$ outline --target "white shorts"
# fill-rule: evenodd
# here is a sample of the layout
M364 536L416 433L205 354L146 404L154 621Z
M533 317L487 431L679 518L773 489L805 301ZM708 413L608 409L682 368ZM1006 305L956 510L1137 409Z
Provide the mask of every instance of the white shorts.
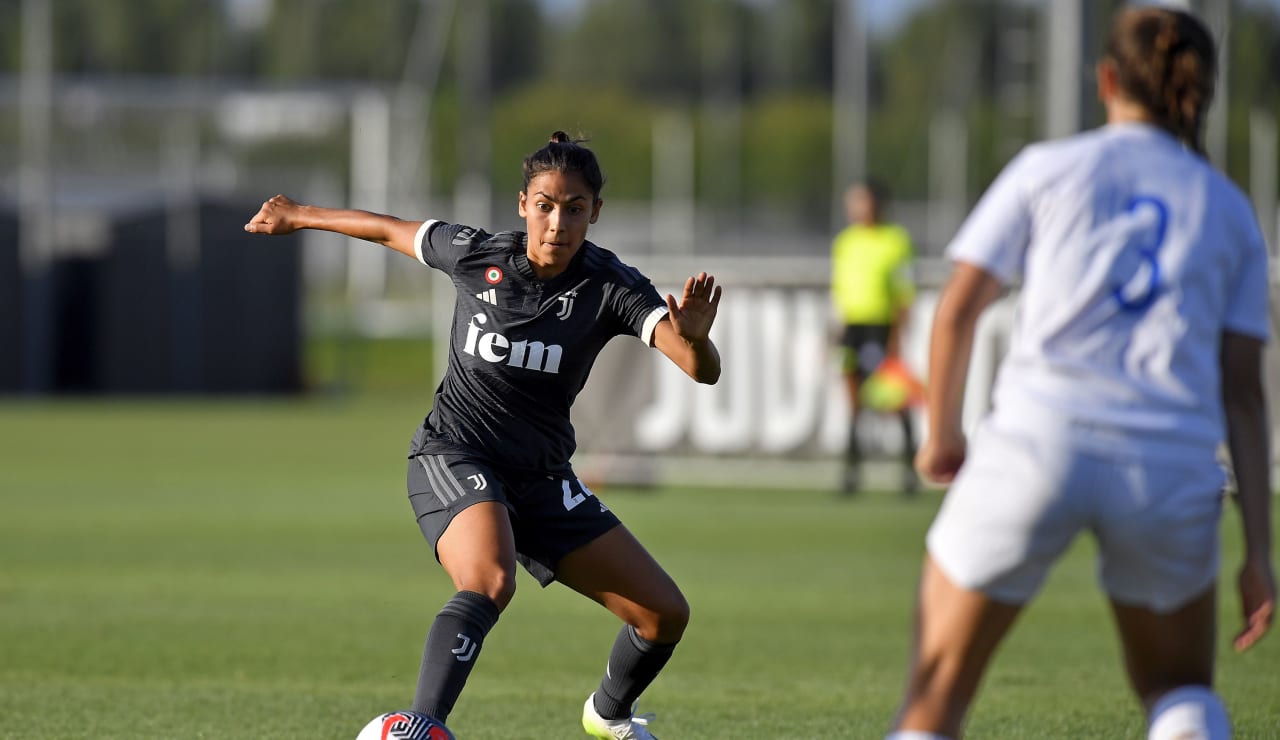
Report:
M1051 567L1082 529L1091 531L1097 540L1099 582L1113 601L1162 613L1172 612L1206 590L1217 578L1219 559L1218 531L1225 474L1210 450L1172 458L1101 454L1073 441L1073 432L1060 423L1009 431L987 419L972 442L966 462L946 496L927 536L928 553L954 584L1006 603L1025 604L1036 594Z

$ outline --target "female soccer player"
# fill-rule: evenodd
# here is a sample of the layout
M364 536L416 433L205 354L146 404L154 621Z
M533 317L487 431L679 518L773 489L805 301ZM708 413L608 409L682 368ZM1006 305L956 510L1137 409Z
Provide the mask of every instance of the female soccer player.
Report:
M929 480L953 483L928 534L908 685L892 738L956 738L990 657L1051 566L1081 529L1091 531L1099 544L1099 579L1111 602L1131 685L1145 709L1151 738L1224 738L1231 734L1225 707L1212 690L1219 518L1224 477L1214 453L1225 436L1233 463L1246 552L1238 583L1245 625L1233 645L1246 650L1268 631L1277 594L1271 561L1269 444L1261 358L1268 333L1268 273L1264 241L1246 198L1202 157L1201 126L1214 88L1216 50L1204 26L1186 12L1148 7L1118 13L1096 75L1108 125L1074 137L1030 147L1012 161L989 189L947 250L955 265L937 308L930 349L929 438L917 455L917 468ZM994 409L982 422L969 453L960 424L961 399L976 321L985 308L1019 272L1023 279L1018 322L994 392Z
M420 528L458 590L436 617L427 637L413 708L445 722L461 692L485 638L514 594L518 561L545 587L554 579L601 604L624 621L598 689L585 701L583 726L598 738L651 738L645 718L633 717L633 704L668 661L687 624L690 608L676 584L614 515L575 476L569 462L576 445L569 410L599 352L612 337L627 333L658 349L696 381L715 384L720 374L719 354L708 337L722 292L705 272L686 281L681 299L660 297L647 278L586 238L588 228L600 215L604 177L593 152L557 131L548 144L525 159L518 208L528 231L498 233L432 220L420 223L367 212L306 207L279 195L267 200L245 228L251 233L286 234L304 228L327 230L382 244L450 275L457 290L448 367L434 397L434 406L412 439L407 490Z

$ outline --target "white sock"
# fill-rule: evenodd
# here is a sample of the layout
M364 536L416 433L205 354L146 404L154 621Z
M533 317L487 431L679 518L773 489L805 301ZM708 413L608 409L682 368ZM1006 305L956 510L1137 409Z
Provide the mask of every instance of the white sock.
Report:
M1228 740L1231 736L1231 727L1226 709L1219 697L1209 687L1192 685L1180 687L1162 696L1151 711L1148 740Z
M886 736L885 740L952 740L945 736L925 731L911 730L901 730L892 732Z

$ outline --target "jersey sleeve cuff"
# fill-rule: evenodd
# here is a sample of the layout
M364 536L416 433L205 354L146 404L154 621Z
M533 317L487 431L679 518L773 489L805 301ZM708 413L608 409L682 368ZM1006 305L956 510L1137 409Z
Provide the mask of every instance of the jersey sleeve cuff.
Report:
M665 318L669 314L669 309L664 305L653 310L644 320L641 330L640 337L646 345L652 347L654 333L659 322Z
M946 256L953 263L964 263L977 268L991 275L1003 287L1011 284L1015 281L1017 269L1001 264L998 260L988 259L982 256L965 254L962 250L947 251Z
M425 266L429 266L424 257L424 242L428 237L430 230L440 221L431 219L424 222L419 228L414 239L414 247L416 258Z

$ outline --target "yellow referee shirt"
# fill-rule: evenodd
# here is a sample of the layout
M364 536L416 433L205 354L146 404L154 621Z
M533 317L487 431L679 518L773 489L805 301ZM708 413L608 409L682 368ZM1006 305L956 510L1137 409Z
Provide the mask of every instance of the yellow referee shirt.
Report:
M831 292L839 317L844 324L891 325L900 311L910 305L916 293L911 269L913 252L909 236L905 229L895 224L878 224L873 226L851 225L840 232L834 239L832 253Z

